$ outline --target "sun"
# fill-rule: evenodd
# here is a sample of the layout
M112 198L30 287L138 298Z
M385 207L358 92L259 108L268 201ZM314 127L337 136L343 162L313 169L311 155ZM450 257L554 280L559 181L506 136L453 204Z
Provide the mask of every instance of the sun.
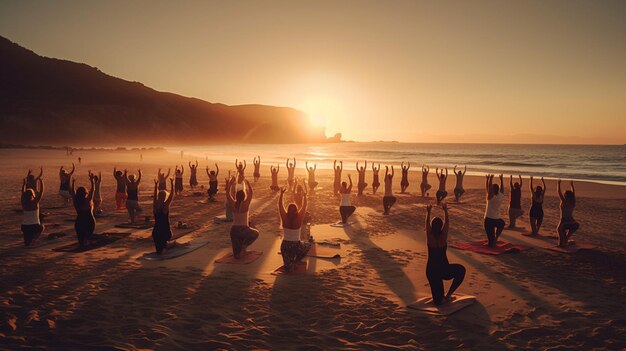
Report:
M320 94L318 95L310 96L306 97L300 106L303 111L308 115L312 124L319 126L328 127L329 123L336 119L341 118L342 108L341 104L331 96Z

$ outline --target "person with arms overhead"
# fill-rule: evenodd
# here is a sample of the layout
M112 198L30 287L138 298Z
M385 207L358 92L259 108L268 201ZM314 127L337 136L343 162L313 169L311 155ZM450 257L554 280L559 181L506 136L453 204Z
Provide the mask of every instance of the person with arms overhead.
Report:
M138 171L138 178L135 178L135 174L128 175L127 169L124 172L124 177L126 181L127 196L126 205L127 210L129 214L130 220L131 223L135 223L136 216L142 211L142 209L139 204L138 193L138 187L142 177L142 173L140 169Z
M270 188L272 191L276 192L281 189L280 188L278 184L278 177L279 169L280 165L278 163L277 167L271 166L270 170L271 172L271 180L272 182Z
M401 188L401 193L403 193L404 194L409 185L408 176L408 172L410 168L410 162L407 163L407 166L404 166L404 162L402 162L401 165L401 184L400 182Z
M21 226L21 230L23 234L24 245L29 246L33 243L38 240L45 228L40 219L40 203L44 193L44 184L41 175L35 179L36 184L35 187L28 187L28 179L24 177L21 195L21 202L23 213L23 220ZM39 186L37 190L37 182Z
M460 171L456 171L457 167L455 164L454 171L454 172L456 176L456 184L454 189L454 193L455 197L457 203L460 202L461 197L464 195L465 191L463 184L464 177L467 169L467 166L465 166L463 171L459 170Z
M299 207L296 203L290 203L286 210L284 206L283 200L286 189L282 187L278 203L278 208L283 229L283 240L280 248L285 271L290 272L294 266L306 256L311 247L311 240L301 241L301 229L303 224L308 202L306 192L302 198L302 203Z
M118 210L125 210L126 208L125 203L127 199L126 188L126 178L123 172L118 170L114 166L114 170L113 174L116 181L116 192L115 196L116 208Z
M287 160L286 165L288 173L287 181L288 181L289 190L292 192L295 190L294 185L296 161L295 157L294 156L293 163L291 163L289 157Z
M259 180L260 176L260 166L261 162L260 160L260 156L258 156L253 159L254 170L253 174L254 180L254 182L257 182Z
M391 173L389 173L389 168L390 167L386 166L385 178L384 180L385 190L383 198L383 206L384 210L383 214L388 215L390 208L396 203L396 198L393 194L392 186L392 182L394 174L395 174L393 164L391 167Z
M422 166L422 180L420 186L421 194L422 198L428 195L427 191L432 187L428 182L429 167L427 166Z
M249 209L253 196L253 190L248 180L244 178L244 189L236 191L235 195L232 194L236 187L236 181L233 177L230 182L229 189L227 193L227 200L232 211L233 218L233 222L230 233L233 255L236 259L247 253L247 247L253 243L259 236L259 232L255 229L249 226Z
M541 186L533 187L533 178L531 175L530 180L530 189L532 200L529 216L530 217L531 233L533 236L538 234L542 224L544 215L543 207L543 203L546 190L546 184L543 177L541 179L543 187Z
M573 217L573 212L576 205L576 201L575 190L573 181L570 182L570 189L563 193L561 189L561 180L559 179L557 183L557 188L560 200L560 220L557 227L557 231L559 238L559 247L566 247L570 240L571 236L579 229L580 225Z
M376 168L374 163L372 163L373 178L372 187L373 194L375 195L377 191L380 186L379 176L380 166L380 162Z
M209 169L208 165L206 168L206 172L209 178L209 188L207 192L209 201L214 201L214 198L218 191L218 182L219 168L217 164L218 163L215 163L216 171L212 170L209 170Z
M75 166L72 162L72 169L69 173L65 170L63 166L61 166L59 171L60 185L59 195L62 197L66 205L71 204L73 197L70 191L70 184L71 178L75 170Z
M172 237L169 214L170 212L170 206L174 197L174 180L170 178L170 190L169 194L166 190L158 190L158 180L154 180L153 204L154 226L152 232L152 236L155 246L156 253L160 255L165 251L163 250L172 248L175 244Z
M444 171L443 167L440 174L438 167L436 170L436 174L439 181L439 187L437 193L436 191L436 196L437 204L439 205L447 195L448 194L446 190L446 183L448 175L448 171L446 167L445 170L445 174L444 176Z
M308 162L305 162L305 167L307 170L308 176L308 180L309 190L314 191L318 184L318 183L315 179L316 164L315 163L313 167L308 167Z
M350 197L353 184L350 173L348 174L349 184L343 181L340 189L341 199L339 210L341 218L342 223L347 223L348 218L353 214L356 209L356 207L351 204Z
M196 159L195 165L191 164L190 160L188 163L190 170L190 178L189 182L191 189L192 189L198 185L197 176L198 161Z
M510 179L510 188L511 188L509 197L510 197L508 212L510 221L508 228L516 228L516 220L523 215L524 211L522 209L521 205L522 185L523 183L521 175L519 175L519 182L513 183L513 177L511 174Z
M72 196L74 205L77 215L75 222L75 229L77 236L78 242L81 247L88 245L95 230L96 221L93 212L94 174L89 174L90 184L90 188L88 192L84 187L75 188L75 179L72 179L72 184L70 188L70 192Z
M358 193L357 191L358 196L362 196L363 194L364 189L367 187L367 183L365 181L365 175L367 168L367 161L365 161L365 165L361 167L359 167L359 165L358 160L356 164L356 169L358 173L358 181L357 185Z
M337 160L335 160L333 165L334 173L333 190L335 195L337 195L338 194L341 187L341 174L343 169L343 165L342 161L339 162L340 166L337 165Z
M491 248L495 246L504 228L505 224L504 220L500 216L500 208L504 200L503 175L500 175L500 186L493 184L494 174L488 175L486 177L486 211L484 217L484 226L488 241L488 244Z

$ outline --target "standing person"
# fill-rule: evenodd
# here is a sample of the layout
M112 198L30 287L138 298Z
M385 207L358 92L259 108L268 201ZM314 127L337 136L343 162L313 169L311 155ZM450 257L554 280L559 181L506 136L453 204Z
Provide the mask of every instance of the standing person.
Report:
M286 164L287 169L288 173L288 179L287 177L289 189L292 193L294 190L294 177L296 164L296 160L294 156L293 163L291 163L289 158L287 159Z
M89 170L88 172L90 177L93 177L94 181L94 186L95 188L93 197L94 209L94 213L95 215L99 215L103 212L101 208L102 201L101 192L101 183L102 179L101 172L96 176Z
M308 162L305 162L305 167L307 170L308 176L308 180L309 190L314 191L318 184L318 183L315 179L316 164L315 163L313 167L308 167Z
M343 181L340 189L341 199L339 210L341 217L341 221L345 224L350 216L356 211L356 207L351 204L350 197L351 192L353 183L350 174L348 174L349 184Z
M272 182L270 188L271 190L275 192L281 189L280 188L278 185L278 174L280 165L278 163L277 167L271 166L270 170L271 172L271 176Z
M138 193L138 187L142 177L142 173L140 169L138 171L138 178L135 178L135 174L128 175L127 169L124 172L124 177L126 181L127 198L126 203L126 207L129 214L130 220L131 223L135 223L136 216L142 211L142 209L139 204Z
M367 162L365 159L365 165L361 167L359 167L359 162L357 161L356 165L356 169L358 173L358 181L357 186L358 192L358 196L362 196L363 194L364 189L367 187L367 183L365 181L365 175L367 168Z
M490 247L494 247L505 226L505 222L500 216L500 208L504 200L503 175L500 175L500 186L493 184L494 174L486 175L486 210L484 218L484 226L488 240L488 244Z
M78 163L81 164L82 163L82 159L79 155L78 159Z
M541 179L543 187L541 186L533 187L533 178L531 175L530 180L530 190L532 199L532 203L529 214L532 233L532 235L537 235L541 227L544 215L543 207L543 203L546 190L546 184L543 177Z
M256 182L259 180L260 176L260 166L261 162L260 160L260 156L258 156L253 159L254 171L253 176L254 178L254 182Z
M235 162L236 169L238 174L236 178L241 179L245 178L245 177L244 173L247 166L245 159L243 160L243 164L242 162L238 162L238 159L236 159Z
M513 177L514 176L510 175L510 198L508 211L509 217L510 222L508 228L516 228L516 219L522 216L524 212L521 206L522 185L523 183L521 175L518 175L520 181L513 183Z
M576 205L576 200L574 184L573 180L571 183L570 190L567 190L564 195L561 189L561 180L559 179L557 183L557 188L560 200L560 220L557 228L557 232L559 237L559 247L565 247L569 242L570 237L579 229L580 225L573 217L573 212Z
M253 195L253 190L248 180L244 178L244 189L237 190L234 197L232 193L236 187L234 177L231 181L227 195L227 199L233 215L233 224L230 233L233 255L236 259L247 253L247 247L253 243L259 237L259 231L249 226L249 208Z
M170 242L172 239L172 235L169 216L170 208L174 195L174 180L170 178L170 190L169 194L166 190L158 190L158 180L154 180L153 204L154 226L152 232L152 236L155 246L156 253L160 255L166 248L168 249L172 247L175 242Z
M170 177L171 169L172 168L168 168L168 173L166 174L161 172L161 168L159 168L157 173L158 189L159 190L166 190L166 180Z
M70 190L70 184L71 178L75 170L75 166L72 162L72 170L68 173L62 165L59 171L60 184L59 195L64 199L65 205L69 205L72 201L72 196Z
M72 180L72 184L70 190L73 199L73 203L77 214L75 221L75 229L79 245L82 247L89 244L92 236L95 230L96 221L93 212L94 177L94 174L89 174L90 184L90 188L88 192L84 187L75 188L75 179Z
M447 179L448 175L448 171L446 167L445 170L445 174L444 176L444 171L443 167L440 174L438 167L436 170L436 174L439 181L439 187L437 193L436 191L436 196L437 204L439 205L444 198L447 197L446 184Z
M118 210L125 210L126 208L125 203L127 199L126 188L126 179L125 175L114 167L113 175L116 181L117 186L116 187L116 192L115 196L116 208Z
M28 187L28 182L27 178L24 178L21 194L21 202L23 213L23 219L21 229L25 246L29 246L39 238L45 228L40 219L40 203L44 193L44 184L41 176L36 178L36 183L34 187ZM37 182L39 186L37 190Z
M429 167L427 166L422 166L422 180L420 186L421 194L422 198L428 195L427 191L432 187L428 182Z
M465 192L463 185L463 181L467 168L467 166L465 166L463 171L459 170L458 173L456 169L457 167L455 164L454 171L454 172L456 176L456 184L454 189L454 193L457 204L458 203Z
M190 170L190 178L189 182L191 189L192 189L198 185L197 176L198 161L196 159L195 165L191 164L190 160L188 163Z
M342 161L339 162L341 166L337 166L337 160L335 160L333 166L334 172L333 191L336 196L339 192L341 185L341 174L343 169L343 165Z
M404 166L404 162L402 162L401 165L401 184L400 182L401 188L401 193L403 193L404 194L409 185L408 176L408 172L410 168L410 162L407 163L407 166Z
M206 168L206 172L209 178L209 188L207 192L209 201L214 201L214 198L218 191L218 182L219 168L217 164L218 163L215 163L216 171L212 170L209 170L209 169L208 165Z
M182 164L180 170L177 165L175 169L175 191L176 195L181 195L183 191L183 181L184 167Z
M393 164L391 167L391 173L389 173L389 168L390 167L386 166L385 178L384 180L385 190L383 198L383 206L384 210L383 214L388 215L390 208L396 203L396 198L393 194L392 186L392 182L394 174L395 174Z
M373 194L375 195L380 185L379 176L380 167L380 163L379 163L377 168L376 168L374 163L372 163L373 178L372 187Z
M38 181L42 178L43 173L43 169L44 168L40 167L40 172L38 176L36 177L32 174L32 170L29 169L26 178L26 189L32 189L36 191Z
M438 216L430 220L431 216L432 205L427 205L427 214L425 223L428 249L428 259L426 267L426 274L431 290L433 302L436 306L451 300L453 294L463 281L466 273L465 267L459 264L450 264L447 257L447 241L449 229L449 218L447 205L444 203L442 206L445 214L443 222ZM447 294L444 297L444 280L453 280Z
M283 260L285 272L290 272L295 264L301 261L307 254L310 249L312 244L310 240L306 241L301 241L301 229L303 224L308 202L306 192L302 199L302 203L299 207L296 203L290 203L286 210L284 206L283 200L286 189L282 187L278 203L278 208L283 229L283 238L280 249Z

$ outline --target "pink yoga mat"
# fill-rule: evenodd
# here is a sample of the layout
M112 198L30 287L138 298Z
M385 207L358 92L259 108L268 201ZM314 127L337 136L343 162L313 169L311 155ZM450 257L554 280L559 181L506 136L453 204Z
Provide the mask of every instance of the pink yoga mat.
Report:
M248 251L246 255L242 256L239 258L235 258L231 252L218 259L214 261L217 263L232 264L248 264L258 259L264 253L257 251Z
M467 250L480 253L494 255L498 255L504 253L518 252L521 251L528 250L532 247L521 245L515 245L507 242L501 241L496 243L495 247L490 247L487 245L487 241L480 241L476 242L449 245L454 248L463 250Z

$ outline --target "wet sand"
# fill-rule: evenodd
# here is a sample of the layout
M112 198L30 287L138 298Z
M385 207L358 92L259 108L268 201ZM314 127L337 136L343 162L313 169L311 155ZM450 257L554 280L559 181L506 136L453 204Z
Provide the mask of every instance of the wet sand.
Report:
M389 216L382 216L382 188L373 196L369 187L361 198L353 191L352 202L357 207L352 226L340 228L328 226L339 219L338 198L332 194L332 172L317 170L321 189L310 195L311 231L317 241L332 240L341 243L341 260L307 258L307 275L271 275L282 263L280 255L281 230L276 208L277 195L270 191L269 165L262 165L260 182L253 184L255 191L252 219L261 236L249 249L264 252L258 260L246 265L216 264L214 260L230 252L229 224L215 224L212 217L223 214L223 179L234 164L220 164L220 191L215 202L199 203L206 195L195 196L188 186L188 168L185 174L185 196L175 198L171 208L171 223L182 221L200 226L179 241L208 240L210 244L176 259L152 262L137 259L154 249L149 230L136 230L127 238L98 249L82 253L57 252L52 249L75 241L73 208L45 209L61 205L58 189L58 166L70 167L72 158L59 151L25 150L0 150L0 222L0 349L31 347L54 349L228 349L319 350L546 349L617 350L626 347L626 323L623 298L626 291L625 215L626 187L578 182L576 217L582 227L573 239L596 248L565 255L548 250L557 240L529 238L521 234L529 228L527 214L517 222L524 229L504 231L503 240L532 247L529 251L492 256L448 248L449 262L464 264L468 273L458 292L477 296L476 303L448 317L426 315L405 306L431 293L425 275L427 253L423 228L426 205L435 199L419 197L419 175L411 171L409 194L400 195ZM146 215L150 214L152 187L157 168L181 163L180 156L157 152L145 154L142 162L136 153L84 152L76 173L79 185L87 185L87 170L103 171L103 206L108 216L99 220L95 232L126 231L113 226L127 220L127 213L114 211L113 167L144 170L139 196ZM38 248L23 249L20 229L19 192L25 170L43 165L47 190L42 203L48 227L44 233L63 232L68 235ZM483 240L484 178L468 176L462 205L451 199L454 180L451 173L448 184L451 223L450 244ZM554 182L549 182L542 235L554 236L558 218L558 199ZM205 193L209 181L204 171L207 161L200 160L199 181ZM522 203L527 213L530 199L525 182ZM278 178L284 183L287 171L282 167ZM248 160L247 175L252 176L252 161ZM298 168L295 175L305 177L305 169ZM399 189L400 175L397 171L394 185ZM346 168L356 182L357 174ZM434 215L442 215L441 209L434 209ZM429 180L436 188L434 173Z

